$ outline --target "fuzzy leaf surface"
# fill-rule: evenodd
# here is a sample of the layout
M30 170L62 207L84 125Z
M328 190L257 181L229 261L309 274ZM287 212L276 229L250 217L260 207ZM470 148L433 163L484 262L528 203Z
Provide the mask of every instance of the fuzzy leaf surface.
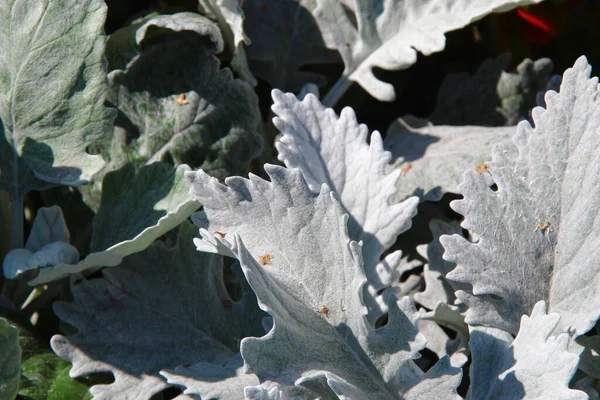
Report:
M489 160L492 147L497 142L509 143L514 133L514 127L445 126L433 126L427 121L412 117L398 118L388 129L384 145L386 149L392 153L395 165L403 172L397 190L396 199L403 199L413 195L419 196L422 201L439 201L446 192L455 193L465 170L474 170L479 165ZM491 184L491 179L487 173L482 173L483 178Z
M239 339L248 335L261 335L260 314L255 298L247 286L240 302L232 302L223 283L222 260L220 256L196 252L191 239L197 230L189 222L181 225L177 244L174 249L167 249L160 241L140 253L127 257L121 266L103 270L103 278L78 283L73 287L74 303L56 303L55 311L60 318L78 329L78 333L68 337L56 334L51 341L52 348L61 357L72 362L71 376L80 376L102 371L114 373L115 382L109 385L96 385L90 389L96 399L131 398L148 399L169 385L159 373L162 369L173 369L182 364L211 363L215 369L236 354Z
M395 269L400 259L399 253L394 256L396 263L380 262L381 255L395 242L398 235L411 227L411 220L417 213L418 198L414 197L397 204L391 201L396 191L397 182L401 172L397 170L388 173L387 166L392 154L384 150L381 135L376 131L369 136L368 128L363 124L358 124L353 109L345 108L338 117L332 109L325 108L313 94L307 94L301 102L291 93L286 94L274 89L272 93L274 101L272 108L275 113L274 124L283 134L276 142L278 157L289 168L299 168L313 192L319 192L324 183L338 195L345 210L350 215L348 231L351 240L363 241L363 258L368 281L380 290L400 278Z
M299 169L288 169L267 164L265 168L271 179L270 183L250 174L249 180L238 177L227 178L224 185L201 171L186 174L192 181L191 195L203 204L208 219L217 226L230 227L229 234L235 234L235 248L246 278L259 299L259 305L273 317L273 329L263 338L247 338L242 341L241 349L248 371L256 374L261 381L269 380L288 385L324 376L338 396L348 395L354 386L360 388L372 398L399 399L404 393L421 392L431 379L438 379L446 384L443 398L459 398L454 390L460 379L460 371L443 362L424 376L412 361L424 344L424 339L413 324L418 314L408 297L397 302L394 295L388 298L389 320L385 327L375 331L366 318L366 308L362 300L363 287L366 283L360 246L349 239L347 229L348 216L334 194L324 184L318 194L311 191Z
M0 4L0 52L3 56L0 62L0 114L2 134L0 138L0 161L2 188L39 189L44 186L33 178L56 184L79 185L86 183L105 163L100 155L89 155L85 148L102 140L111 127L115 112L103 106L107 87L103 61L105 39L103 29L107 7L102 0L86 0L75 2L49 0L32 2L13 0L2 0ZM22 177L27 178L24 184L19 181Z
M78 263L61 263L52 268L42 268L38 276L28 284L35 285L58 279L70 274L76 273L95 267L111 267L117 265L128 255L144 250L163 234L176 227L199 207L198 203L188 198L189 184L184 178L184 173L190 169L187 165L181 165L176 169L169 170L160 162L142 168L136 173L134 165L129 164L106 175L103 182L103 192L100 207L94 219L91 248L91 253ZM115 230L115 220L119 220L120 228Z
M534 307L530 316L524 315L521 319L521 326L513 342L510 333L494 328L476 327L471 330L470 347L473 353L473 362L471 366L471 386L467 399L536 399L553 398L569 400L587 400L588 396L582 391L569 389L569 383L577 370L578 356L568 351L569 333L563 333L557 336L551 336L557 325L560 318L558 314L546 314L546 306L544 301L540 301Z
M372 71L376 67L391 70L407 69L417 61L417 51L426 56L445 48L445 33L454 30L459 29L492 13L507 11L518 6L537 3L542 0L425 0L421 1L395 0L384 1L380 0L354 1L349 10L338 0L317 0L318 5L314 13L328 47L337 49L344 60L345 68L343 78L359 83L367 92L380 101L392 101L396 98L393 86L378 79Z
M456 266L452 263L443 259L444 249L439 240L442 235L448 235L455 234L462 235L462 229L457 221L447 222L437 219L430 220L429 227L433 236L433 240L418 252L429 261L424 267L424 272L423 274L426 286L424 291L415 293L414 298L418 303L432 310L440 303L453 304L455 299L454 289L446 279L447 274Z
M549 311L562 316L556 328L559 334L572 325L578 336L592 329L600 314L600 261L596 255L600 238L600 193L597 189L600 185L600 97L597 77L590 79L590 66L583 56L563 76L560 93L549 91L545 97L547 109L535 108L532 113L535 128L525 121L519 124L514 139L516 146L498 145L493 150L489 170L498 191L491 190L487 179L473 170L466 172L459 191L465 198L450 203L453 209L466 217L461 226L474 232L480 238L476 244L456 235L442 237L441 241L446 250L444 258L457 264L456 268L448 274L447 279L471 285L472 289L456 291L457 298L468 306L467 324L496 327L516 334L521 315L529 314L539 300L547 301Z

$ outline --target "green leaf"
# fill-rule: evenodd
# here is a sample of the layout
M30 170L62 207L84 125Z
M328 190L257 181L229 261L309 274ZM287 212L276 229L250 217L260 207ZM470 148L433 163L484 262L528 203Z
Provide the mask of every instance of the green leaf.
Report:
M257 130L260 117L257 98L251 86L247 83L233 78L228 69L219 70L219 62L200 35L189 32L167 35L146 48L141 55L124 70L113 71L109 76L110 84L109 101L119 109L123 117L118 123L125 131L114 137L113 144L122 154L111 168L115 168L126 159L139 166L157 161L163 161L176 165L185 163L194 168L201 167L213 174L223 177L246 170L250 160L261 152L262 139Z
M66 399L71 400L82 399L91 399L91 394L89 393L87 385L72 378L69 375L70 364L49 351L48 352L36 355L23 362L22 369L22 384L18 394L32 400L53 400Z
M102 0L62 1L58 0L30 1L2 0L0 4L0 53L2 57L0 64L0 119L3 133L0 137L0 187L11 190L14 196L27 190L48 187L37 180L56 184L79 185L86 183L105 164L101 156L88 154L85 148L102 140L111 127L114 112L104 107L104 98L107 87L104 63L104 41L103 26L106 14L106 6Z
M19 388L19 380L21 365L21 349L19 345L19 341L18 330L7 322L4 318L0 318L0 399L13 399L16 395Z
M160 15L150 19L138 28L135 35L137 45L141 47L143 40L150 39L160 36L164 33L190 31L202 36L207 36L214 45L214 50L217 54L223 51L224 45L222 36L218 26L207 18L196 13L190 12L183 12L170 15Z
M126 26L108 35L106 43L106 56L108 63L108 71L112 71L118 69L125 69L128 63L132 61L141 51L136 40L136 31L146 22L160 14L155 12L136 19Z

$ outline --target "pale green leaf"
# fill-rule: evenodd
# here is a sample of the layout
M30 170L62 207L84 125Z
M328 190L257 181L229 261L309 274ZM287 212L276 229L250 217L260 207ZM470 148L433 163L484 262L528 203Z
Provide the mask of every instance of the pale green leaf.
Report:
M249 84L233 78L230 70L220 69L218 60L196 33L184 32L162 37L148 47L124 70L113 71L109 76L110 84L109 101L118 108L124 118L118 121L125 130L124 134L114 135L113 144L123 153L111 168L118 168L125 158L139 166L157 161L165 161L174 165L187 164L194 168L201 167L212 173L223 177L246 169L250 160L261 152L262 138L257 131L260 116L257 97Z
M3 133L0 137L0 151L2 187L23 192L32 188L39 189L44 186L33 180L31 173L38 179L55 184L78 185L86 183L105 164L101 156L87 154L86 147L100 142L110 130L114 113L103 105L107 88L104 61L104 38L103 29L107 8L102 0L84 0L75 2L62 0L29 1L3 0L0 4L0 52L3 56L0 61L0 116Z
M177 226L199 207L199 204L188 196L189 184L184 178L184 172L189 170L188 165L181 165L176 169L169 169L159 162L140 169L136 174L134 165L129 164L121 169L107 174L103 182L103 192L100 207L94 221L92 237L91 252L87 257L76 263L63 263L51 268L42 268L38 276L28 283L32 285L41 284L96 267L110 267L118 265L125 256L144 250L162 235ZM119 223L119 229L115 229L115 220Z
M170 385L158 372L187 364L206 363L212 365L212 371L217 370L238 353L239 340L248 335L259 336L264 333L260 324L261 313L257 306L255 297L244 281L240 281L244 293L239 301L234 301L229 295L224 282L222 256L196 252L192 239L198 230L190 223L185 222L180 227L176 248L168 249L159 241L142 252L127 257L119 267L103 269L103 278L79 282L72 287L74 301L70 303L57 303L54 310L61 319L77 328L78 332L68 337L57 335L52 338L51 346L58 355L72 363L71 376L76 377L101 372L111 372L115 378L114 384L93 386L90 390L96 399L127 399L146 400ZM210 381L215 375L209 371L205 371L195 379ZM237 373L224 368L219 377ZM240 271L239 278L244 279Z

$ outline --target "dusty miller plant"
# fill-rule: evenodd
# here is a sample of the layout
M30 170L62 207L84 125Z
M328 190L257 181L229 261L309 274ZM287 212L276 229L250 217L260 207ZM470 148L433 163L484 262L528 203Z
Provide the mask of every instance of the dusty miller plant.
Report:
M107 8L101 0L0 1L0 119L0 188L7 193L0 200L4 282L0 305L0 398L208 399L598 399L600 288L600 221L600 89L584 56L560 77L553 77L551 60L523 61L515 72L506 72L506 57L488 61L472 76L447 76L430 120L406 116L395 121L383 136L359 123L352 108L343 108L338 116L331 108L354 81L379 101L391 101L396 95L392 86L375 77L372 68L405 69L416 62L416 51L426 55L444 49L444 35L486 15L539 1L492 0L363 1L305 0L199 0L198 12L144 15L106 37L102 30ZM321 101L312 83L324 84L324 77L301 67L343 61L344 73ZM448 192L462 195L450 205L463 219L416 218L425 203L439 201ZM271 129L277 129L277 159L248 173L250 160L258 156ZM255 91L256 76L272 84L272 121L262 121ZM23 199L29 193L38 193L45 205L29 217L26 242ZM40 344L41 327L49 314L60 319L47 348ZM415 247L405 238L427 229L432 240ZM499 105L486 105L491 92L499 97ZM481 120L489 126L464 126Z

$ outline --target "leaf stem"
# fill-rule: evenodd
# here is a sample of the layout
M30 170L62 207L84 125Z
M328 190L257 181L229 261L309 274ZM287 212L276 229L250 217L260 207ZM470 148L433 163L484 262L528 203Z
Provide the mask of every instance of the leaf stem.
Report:
M324 106L332 108L340 99L348 89L349 89L353 82L346 77L345 76L341 76L331 89L328 92L321 101Z
M11 207L12 211L11 220L11 226L10 230L11 236L11 248L13 249L24 248L24 242L23 238L24 232L24 226L23 221L24 217L23 200L23 196L21 192L15 187L11 197Z

